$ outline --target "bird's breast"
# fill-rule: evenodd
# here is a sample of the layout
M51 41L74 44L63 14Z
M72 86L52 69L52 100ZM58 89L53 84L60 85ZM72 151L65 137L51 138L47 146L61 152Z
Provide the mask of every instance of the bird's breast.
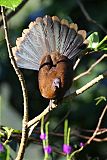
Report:
M41 62L41 64L38 76L39 88L41 93L43 97L50 99L56 99L62 98L65 93L70 86L71 86L73 75L73 65L71 61L66 57L62 55L61 56L56 54L57 55L48 55L44 56ZM57 88L54 86L53 85L53 81L57 78L59 78L61 83L59 88Z

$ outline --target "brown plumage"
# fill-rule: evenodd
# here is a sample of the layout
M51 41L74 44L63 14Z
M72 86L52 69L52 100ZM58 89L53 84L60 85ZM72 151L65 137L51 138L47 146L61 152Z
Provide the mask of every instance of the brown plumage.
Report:
M61 55L57 52L50 55L47 55L43 58L40 66L38 80L39 78L39 87L43 97L50 99L55 99L55 98L59 99L59 98L63 97L63 96L67 90L71 86L73 75L73 67L72 63L66 56L62 55Z
M47 16L43 17L45 18L37 18L36 21L30 23L29 28L29 29L23 31L22 37L18 39L17 38L16 44L17 46L13 48L13 53L15 57L17 63L19 67L24 68L36 70L40 71L39 72L38 76L39 88L41 93L43 97L50 99L60 99L64 96L65 92L69 89L72 83L73 75L73 65L75 61L75 57L79 55L83 49L83 48L87 46L86 33L83 29L78 31L78 29L77 25L73 23L69 24L67 20L64 19L60 21L58 17L54 16L53 17Z

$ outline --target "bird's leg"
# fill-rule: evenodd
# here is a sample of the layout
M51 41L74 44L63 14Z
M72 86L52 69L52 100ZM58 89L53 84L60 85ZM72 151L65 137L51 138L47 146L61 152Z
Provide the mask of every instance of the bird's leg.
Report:
M49 105L49 111L50 111L55 108L57 107L57 100L50 100Z

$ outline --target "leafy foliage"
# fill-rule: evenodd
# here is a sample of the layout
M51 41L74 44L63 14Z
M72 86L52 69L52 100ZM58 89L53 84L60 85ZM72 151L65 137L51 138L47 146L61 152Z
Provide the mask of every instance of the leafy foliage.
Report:
M94 32L87 38L89 42L88 48L90 48L96 51L103 50L107 50L107 34L99 43L99 36L98 32Z
M95 49L97 46L99 42L99 37L98 32L95 32L93 33L87 38L89 42L89 44L88 48Z
M0 5L5 7L10 8L14 10L22 1L23 0L0 0Z
M99 97L98 97L95 99L96 103L96 105L100 104L102 101L106 101L107 100L106 97L102 96L101 96Z

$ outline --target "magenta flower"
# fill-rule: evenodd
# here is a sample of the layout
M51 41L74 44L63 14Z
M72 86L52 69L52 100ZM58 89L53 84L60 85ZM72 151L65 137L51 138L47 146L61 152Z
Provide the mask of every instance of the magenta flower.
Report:
M84 147L84 143L82 142L80 142L80 147Z
M0 143L0 152L4 152L4 145L3 147L2 143Z
M63 152L67 154L70 154L72 150L72 147L66 144L63 144Z
M40 136L41 141L42 140L46 140L46 134L45 133L41 133Z
M51 145L50 147L49 145L44 147L44 152L48 153L49 155L52 151Z

